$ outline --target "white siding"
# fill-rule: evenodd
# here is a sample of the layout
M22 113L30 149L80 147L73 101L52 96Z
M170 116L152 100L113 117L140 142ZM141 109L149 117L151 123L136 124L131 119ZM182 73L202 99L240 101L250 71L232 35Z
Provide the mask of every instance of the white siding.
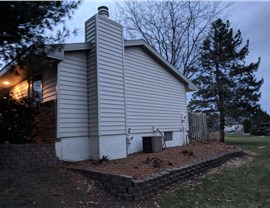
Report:
M92 46L90 52L89 51L87 55L88 57L87 61L88 75L88 87L89 119L89 134L90 138L89 142L90 142L89 150L90 154L90 158L95 159L99 159L99 129L98 122L99 124L98 112L99 108L98 107L98 89L97 66L97 61L96 36L97 32L96 31L96 25L97 17L95 16L86 21L85 26L85 41L87 42L91 42Z
M79 138L83 138L84 142L88 137L89 133L88 122L88 97L87 74L87 52L83 51L83 52L76 51L78 52L66 52L64 61L61 62L58 68L58 80L59 84L58 101L58 135L63 141L67 138L72 138L76 141L77 139L77 145L85 146L85 142L83 144ZM81 154L86 155L86 152Z
M121 135L125 134L126 130L125 119L125 108L124 85L124 77L123 54L123 49L124 45L122 32L122 26L110 20L105 18L99 17L98 22L97 32L98 36L97 43L98 79L99 105L99 121L100 135ZM125 146L125 140L124 143Z
M20 99L24 97L27 97L28 95L28 93L29 85L27 80L24 81L16 85L12 88L11 87L10 93L12 97L12 98L16 99Z
M152 131L152 126L155 126L162 131L179 131L183 125L182 123L183 115L187 114L186 97L185 86L174 76L142 49L138 47L130 47L125 49L125 59L126 81L127 116L128 128L131 128L131 133L147 133Z
M52 100L56 100L56 96L57 92L56 93L57 79L57 69L53 67L51 68L50 68L43 70L42 87L42 102L46 102Z
M88 60L87 64L88 70L88 76L89 102L89 131L90 137L96 138L94 137L98 136L98 96L97 89L98 91L97 84L97 63L96 59L97 55L96 51L96 16L95 16L91 18L85 23L86 32L85 36L86 42L91 42L92 46L90 51L87 56L88 56ZM98 148L98 142L96 145L92 144L97 147L94 149ZM95 140L97 139L92 139Z

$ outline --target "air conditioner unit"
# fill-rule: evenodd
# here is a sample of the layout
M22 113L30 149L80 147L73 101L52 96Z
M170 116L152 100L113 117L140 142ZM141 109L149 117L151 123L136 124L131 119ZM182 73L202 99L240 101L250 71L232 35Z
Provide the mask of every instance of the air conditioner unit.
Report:
M150 137L143 137L143 151L146 152L158 152L162 151L162 137L160 136L154 136Z

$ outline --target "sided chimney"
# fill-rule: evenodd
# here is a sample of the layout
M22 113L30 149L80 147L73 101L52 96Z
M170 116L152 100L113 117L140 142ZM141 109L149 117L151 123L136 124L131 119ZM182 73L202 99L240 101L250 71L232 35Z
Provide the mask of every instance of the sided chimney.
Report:
M109 11L108 7L104 6L100 6L99 8L98 6L98 15L103 16L101 17L109 18L109 13L108 9Z

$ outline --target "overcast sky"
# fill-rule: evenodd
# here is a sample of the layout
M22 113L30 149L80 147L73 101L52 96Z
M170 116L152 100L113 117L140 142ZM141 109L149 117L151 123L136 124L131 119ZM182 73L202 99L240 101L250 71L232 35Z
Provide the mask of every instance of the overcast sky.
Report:
M270 113L270 23L270 2L264 1L260 1L254 2L250 1L246 2L240 1L234 3L228 10L229 15L228 18L230 21L232 26L235 30L240 29L242 33L242 36L245 41L248 39L250 40L250 48L249 46L250 53L247 59L246 58L247 63L252 62L256 62L260 56L261 58L261 63L258 71L256 75L258 79L264 77L264 83L261 89L262 96L261 97L260 103L263 109ZM70 28L76 27L78 30L78 35L75 37L71 37L67 39L67 42L84 42L84 22L89 18L94 15L97 11L98 6L105 5L112 9L114 3L111 1L95 1L95 2L91 1L85 1L76 12L72 20L67 22L67 26Z

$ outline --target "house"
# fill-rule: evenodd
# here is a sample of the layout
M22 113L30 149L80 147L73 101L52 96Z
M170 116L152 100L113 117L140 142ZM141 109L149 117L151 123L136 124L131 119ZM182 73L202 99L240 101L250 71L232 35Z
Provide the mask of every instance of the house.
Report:
M41 93L41 99L39 121L39 138L44 141L55 142L57 156L63 161L78 161L90 159L98 159L105 155L112 159L125 158L129 154L143 150L142 137L161 135L159 131L164 133L167 147L184 145L186 141L186 131L188 127L188 119L186 93L197 89L192 83L143 40L123 40L123 26L109 19L108 9L100 6L98 13L85 22L85 43L66 44L59 50L50 53L43 59L51 64L46 67L27 67L21 68L17 66L16 70L20 77L10 72L8 64L0 73L0 88L5 92L11 93L16 98L32 95L34 91Z

